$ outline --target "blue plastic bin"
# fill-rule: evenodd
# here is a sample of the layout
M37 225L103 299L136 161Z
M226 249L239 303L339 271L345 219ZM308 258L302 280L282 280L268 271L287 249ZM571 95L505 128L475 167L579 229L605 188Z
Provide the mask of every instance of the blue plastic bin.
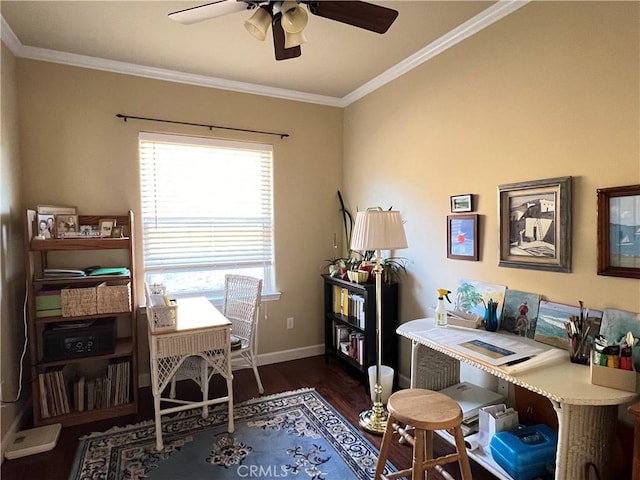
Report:
M540 424L507 431L502 431L495 434L490 443L490 448L493 459L512 477L516 480L532 480L538 478L554 478L550 473L554 470L557 444L557 433L545 424Z

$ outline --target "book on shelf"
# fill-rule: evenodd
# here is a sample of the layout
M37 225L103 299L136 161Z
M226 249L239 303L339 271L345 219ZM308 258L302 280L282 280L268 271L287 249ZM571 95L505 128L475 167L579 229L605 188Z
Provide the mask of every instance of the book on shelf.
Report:
M93 378L89 378L84 375L78 375L71 368L65 371L65 367L58 367L49 369L38 376L39 394L42 419L67 414L73 411L79 412L122 405L130 402L131 378L130 370L131 364L130 360L117 360L110 363L103 375Z

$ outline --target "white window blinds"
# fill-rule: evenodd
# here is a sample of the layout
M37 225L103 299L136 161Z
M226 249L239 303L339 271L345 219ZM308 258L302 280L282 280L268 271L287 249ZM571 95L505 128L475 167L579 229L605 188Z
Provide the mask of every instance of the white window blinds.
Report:
M225 141L215 139L161 134L139 133L140 156L141 212L143 227L143 249L145 276L147 281L164 283L171 294L216 296L224 289L224 273L234 273L252 275L263 279L265 292L273 290L273 232L272 145Z

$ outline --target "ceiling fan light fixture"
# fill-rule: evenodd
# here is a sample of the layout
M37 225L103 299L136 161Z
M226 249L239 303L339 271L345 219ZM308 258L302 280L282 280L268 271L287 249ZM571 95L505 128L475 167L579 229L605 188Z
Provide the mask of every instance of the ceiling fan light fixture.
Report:
M282 16L281 24L284 30L290 34L297 34L302 32L308 21L308 14L297 1L284 1L281 6Z
M285 30L285 43L284 45L286 49L291 48L299 46L307 41L305 36L302 31L295 33L290 33Z
M261 41L265 40L267 32L272 21L271 14L267 8L259 7L248 20L245 21L244 25L248 32L257 39Z

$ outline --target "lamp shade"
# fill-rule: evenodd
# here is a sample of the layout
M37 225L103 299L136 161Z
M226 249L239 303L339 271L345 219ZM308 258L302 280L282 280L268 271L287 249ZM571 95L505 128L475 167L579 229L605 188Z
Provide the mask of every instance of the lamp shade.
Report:
M375 209L370 209L358 212L356 218L351 240L351 249L356 251L377 250L387 250L407 248L407 242L400 212L396 211L386 211Z
M271 13L265 8L259 7L248 20L246 20L244 25L248 32L260 41L264 41L269 27L272 21Z

